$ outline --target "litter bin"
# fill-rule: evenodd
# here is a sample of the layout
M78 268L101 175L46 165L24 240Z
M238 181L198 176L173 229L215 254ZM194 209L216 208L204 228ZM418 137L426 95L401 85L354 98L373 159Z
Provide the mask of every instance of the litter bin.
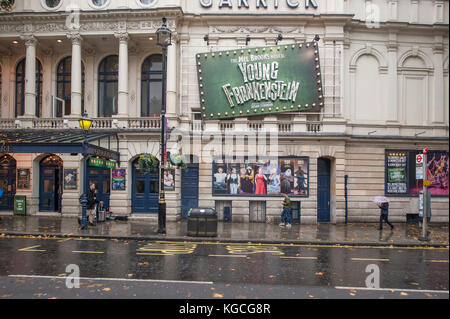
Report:
M100 210L97 210L97 221L100 222L105 222L106 218L106 211L102 209L98 209Z
M188 225L187 230L188 236L199 237L217 237L217 213L215 209L209 208L193 208L188 218Z
M26 214L26 196L14 196L14 206L13 211L14 215L21 215L25 216Z

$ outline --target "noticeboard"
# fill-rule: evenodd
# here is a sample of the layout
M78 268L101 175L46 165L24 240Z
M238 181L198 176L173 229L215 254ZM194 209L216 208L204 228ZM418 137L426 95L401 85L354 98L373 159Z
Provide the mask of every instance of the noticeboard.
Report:
M14 215L26 215L26 196L15 196L14 199L14 211L13 209Z

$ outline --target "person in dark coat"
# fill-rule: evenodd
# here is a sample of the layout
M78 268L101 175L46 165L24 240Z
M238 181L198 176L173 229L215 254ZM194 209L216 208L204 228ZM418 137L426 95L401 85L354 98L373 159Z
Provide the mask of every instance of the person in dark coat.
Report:
M380 208L380 217L379 230L382 230L383 220L392 228L390 229L394 229L394 226L390 223L388 219L389 203L385 202L378 205Z
M88 213L87 211L88 219L90 224L93 225L95 220L96 214L96 206L97 202L95 185L96 184L92 183L87 193L87 207Z

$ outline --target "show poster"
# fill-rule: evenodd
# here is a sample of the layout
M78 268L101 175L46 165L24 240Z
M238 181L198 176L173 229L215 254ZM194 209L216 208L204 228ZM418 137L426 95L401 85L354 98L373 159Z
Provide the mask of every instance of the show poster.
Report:
M408 194L407 175L407 152L398 151L396 152L388 152L386 162L387 170L386 194Z
M76 190L77 188L77 169L64 169L64 189L69 190Z
M126 188L126 169L112 169L112 190L125 190Z
M316 41L273 46L230 50L197 54L196 59L200 100L203 120L212 120L291 112L320 111L324 106L322 80L319 53L319 47Z
M213 162L213 195L218 196L222 195L235 196L280 196L285 193L291 196L308 196L308 182L309 162L308 158L301 158L285 158L281 159L267 158L260 159L252 162L245 160L234 159L229 161Z
M17 177L18 175L17 184L17 188L20 189L28 189L30 186L30 169L17 169Z
M165 169L164 172L164 190L167 191L174 191L175 189L175 169Z
M430 186L427 188L431 195L449 196L449 153L446 151L429 151L427 155L426 175L428 180L430 181ZM423 189L423 180L415 179L415 183L410 187L409 194L414 195L418 195Z

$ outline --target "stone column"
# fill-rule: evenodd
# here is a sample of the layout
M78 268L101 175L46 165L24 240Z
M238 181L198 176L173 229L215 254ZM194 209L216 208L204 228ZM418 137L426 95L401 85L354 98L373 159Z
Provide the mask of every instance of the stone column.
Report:
M386 113L387 114L386 119L387 123L398 123L399 119L398 118L398 80L397 49L398 51L397 37L396 33L389 33L389 41L387 45L388 55L388 71L389 91L387 108Z
M22 37L23 40L25 40L26 52L25 77L25 110L23 116L26 118L35 117L36 113L36 51L37 39L32 35Z
M167 92L166 99L167 106L166 111L169 118L177 113L176 109L177 101L177 44L174 38L174 42L168 47L167 54Z
M443 61L443 36L437 35L435 37L435 41L433 49L434 76L434 101L432 110L431 114L432 118L432 123L435 124L436 123L443 124L445 120L444 94L444 84Z
M71 33L66 36L72 41L72 56L71 91L71 117L75 117L80 118L82 114L82 71L81 48L81 44L82 38L79 33Z
M121 117L125 118L128 117L128 94L129 96L128 87L128 65L129 61L128 56L128 44L129 36L127 32L122 32L114 34L119 40L119 69L118 92L118 112L117 117Z

